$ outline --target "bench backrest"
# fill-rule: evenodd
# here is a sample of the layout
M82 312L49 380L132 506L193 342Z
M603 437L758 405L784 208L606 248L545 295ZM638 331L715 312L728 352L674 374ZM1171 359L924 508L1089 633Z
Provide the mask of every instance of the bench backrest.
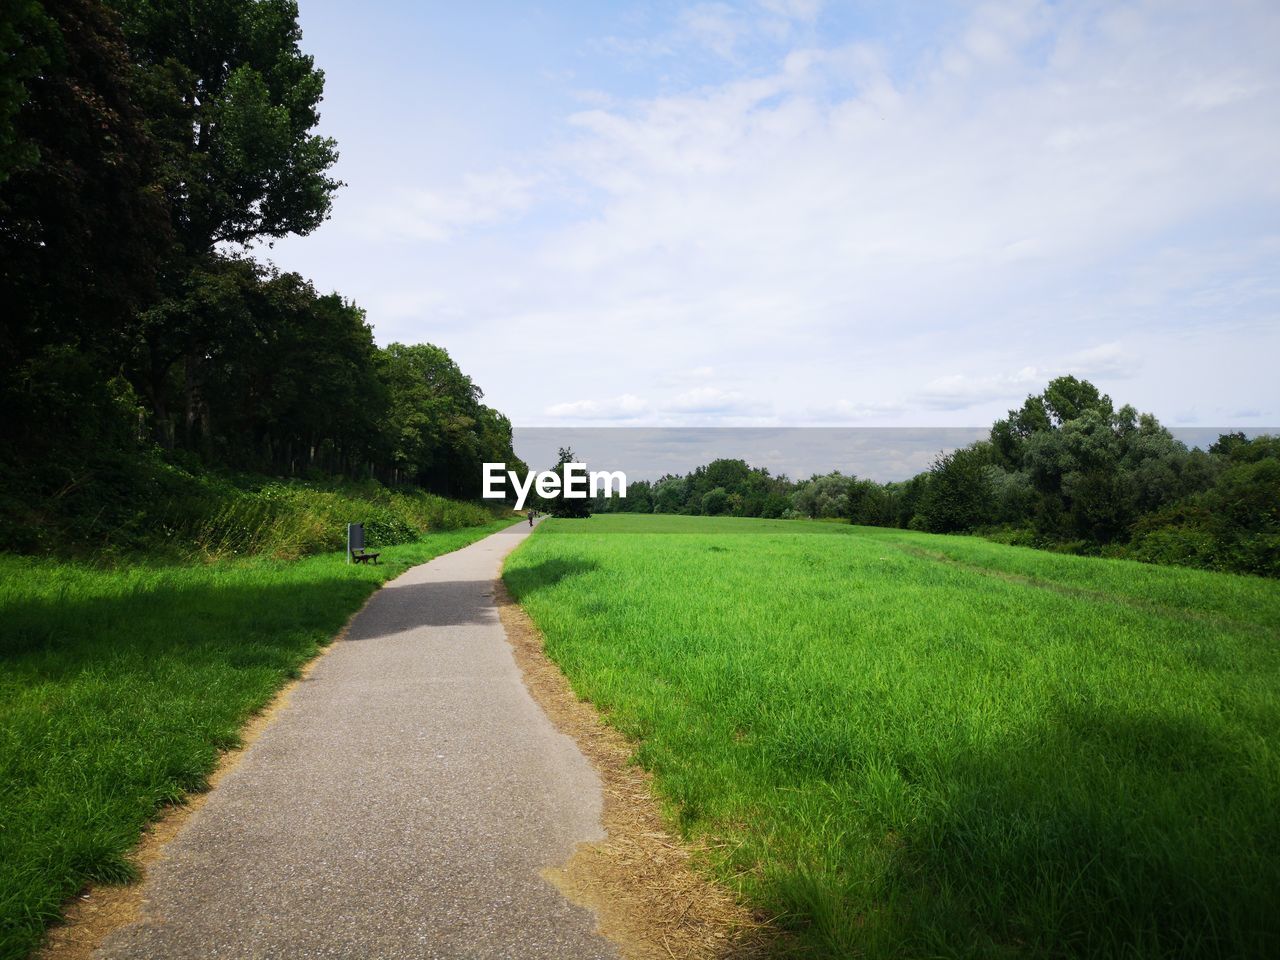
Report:
M364 527L363 523L349 523L347 526L347 544L348 562L351 562L351 558L364 550Z

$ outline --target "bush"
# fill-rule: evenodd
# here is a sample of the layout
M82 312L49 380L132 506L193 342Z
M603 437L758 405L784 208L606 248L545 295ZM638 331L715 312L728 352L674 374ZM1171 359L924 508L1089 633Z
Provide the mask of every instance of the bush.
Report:
M724 513L729 505L729 496L723 487L717 487L704 494L701 504L701 511L703 515L712 516Z
M798 514L813 519L823 519L846 518L849 514L849 499L848 492L850 479L837 471L823 476L815 476L800 485L792 495L792 507Z
M971 530L989 523L995 519L995 493L989 468L990 456L989 445L979 444L937 457L931 469L928 483L922 494L919 513L930 532L942 533Z
M112 563L146 558L173 561L208 561L229 557L263 555L286 559L344 548L346 523L363 521L370 546L383 546L414 541L423 533L485 524L496 514L489 506L451 500L415 489L390 489L374 481L351 482L334 480L290 481L206 472L180 458L162 457L154 452L146 458L127 453L71 466L59 473L46 469L42 478L9 477L0 486L0 534L10 552L40 553ZM61 491L48 492L57 483Z
M1210 489L1141 519L1135 525L1128 555L1145 562L1175 564L1280 578L1280 460L1273 455L1274 445L1255 442L1264 453L1256 459L1244 459L1251 453L1246 446L1238 452Z

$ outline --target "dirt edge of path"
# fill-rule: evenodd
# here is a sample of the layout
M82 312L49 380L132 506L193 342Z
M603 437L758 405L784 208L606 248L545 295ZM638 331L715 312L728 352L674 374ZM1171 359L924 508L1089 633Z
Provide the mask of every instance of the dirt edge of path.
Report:
M92 883L64 903L62 919L48 927L43 945L31 954L31 960L88 960L110 934L121 927L141 920L148 869L164 857L167 844L176 837L203 805L222 779L234 770L245 753L287 705L294 690L305 681L318 663L347 633L353 621L378 591L374 590L337 634L324 644L299 670L299 674L282 686L268 703L250 717L240 731L240 746L222 753L202 792L189 794L181 804L162 808L155 819L146 826L139 842L126 856L138 871L135 880L121 884Z
M778 943L778 933L755 917L726 890L703 875L693 865L694 848L677 838L667 827L652 788L652 775L632 761L634 747L622 734L605 723L593 705L578 698L560 668L545 654L543 636L524 610L512 599L500 577L495 583L495 603L527 688L558 730L572 738L601 778L604 799L602 819L606 839L581 843L566 865L545 870L543 875L572 901L595 911L600 933L616 944L626 960L686 960L741 960L770 956Z

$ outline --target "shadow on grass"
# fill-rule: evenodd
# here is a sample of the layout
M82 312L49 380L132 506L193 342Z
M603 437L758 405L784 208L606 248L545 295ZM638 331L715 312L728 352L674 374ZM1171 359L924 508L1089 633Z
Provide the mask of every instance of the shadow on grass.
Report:
M205 650L236 657L247 656L246 646L264 641L267 648L296 649L298 632L340 628L352 608L379 587L375 581L336 574L279 582L266 579L254 584L245 575L230 581L219 577L153 584L125 593L91 596L42 596L6 602L0 610L0 661L13 670L31 667L55 677L125 657L179 654L186 656Z
M1280 915L1273 909L1280 884L1280 823L1274 815L1275 771L1250 760L1248 744L1195 718L1133 713L1118 704L1086 710L1066 708L1026 735L978 749L930 749L928 755L878 750L876 760L831 785L840 798L833 810L843 812L848 835L826 843L810 862L768 872L764 890L821 956L914 956L1235 957L1280 955Z
M317 556L290 563L256 562L103 570L73 565L35 566L0 556L0 898L0 960L24 956L40 942L46 924L60 917L62 903L89 881L116 882L132 877L127 854L157 810L205 787L221 751L239 745L242 724L331 639L383 580L498 530L471 528L430 535L417 543L387 548L378 568L348 566L340 556Z
M540 561L532 565L506 569L503 574L503 580L514 598L518 601L527 596L555 585L567 579L594 571L601 566L594 560L553 558Z
M126 856L157 809L204 788L222 750L239 745L241 726L335 633L378 583L368 578L354 578L337 566L333 574L312 568L307 576L257 582L243 571L231 579L198 570L114 595L59 595L12 599L0 610L0 950L0 958L24 956L40 942L45 926L60 916L62 903L89 881L120 882L134 873Z

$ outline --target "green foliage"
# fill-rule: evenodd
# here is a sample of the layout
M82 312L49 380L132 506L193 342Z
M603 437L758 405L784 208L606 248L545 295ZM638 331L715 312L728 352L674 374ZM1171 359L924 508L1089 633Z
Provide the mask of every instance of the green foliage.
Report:
M985 469L986 479L985 484L990 493L991 501L985 512L997 524L1017 524L1025 522L1031 515L1035 505L1035 491L1027 474L1017 471L1009 472L991 463Z
M929 479L919 505L919 513L927 530L940 533L972 529L994 520L994 489L988 469L991 458L990 445L978 444L938 457L929 473Z
M193 459L186 466L155 453L146 457L130 454L83 463L63 462L57 472L49 463L30 473L6 475L0 483L0 536L9 551L48 554L112 563L211 561L235 557L260 556L287 559L343 548L347 522L364 522L371 545L411 543L424 533L489 523L502 508L450 500L415 488L387 488L374 481L353 482L331 479L281 481L252 476L211 473Z
M653 513L655 509L654 484L646 480L630 481L627 486L627 494L625 498L615 496L605 497L602 492L596 497L592 505L593 512Z
M150 0L21 2L0 13L0 298L6 306L0 340L1 460L8 480L0 524L28 547L42 536L44 513L71 515L59 501L69 495L102 502L108 519L86 513L88 527L72 539L83 544L126 526L127 503L107 503L132 482L154 487L150 440L222 467L297 476L312 471L423 485L453 497L477 495L481 460L510 459L510 424L479 401L480 392L438 347L376 348L363 312L336 294L321 295L307 282L216 246L308 232L326 216L335 183L325 174L335 158L332 142L313 134L324 79L300 46L296 4L288 0ZM411 457L402 448L411 429L419 431Z
M346 473L370 461L367 450L350 449L349 437L263 437L229 433L221 421L226 397L288 345L289 334L297 318L334 312L311 290L285 290L306 286L296 277L278 278L249 261L217 252L217 246L310 232L326 218L337 182L326 175L337 157L333 142L311 132L317 123L324 76L301 50L296 4L288 0L114 0L133 61L133 100L146 116L145 128L157 158L152 172L153 190L162 198L174 241L163 260L156 292L139 315L136 334L130 337L129 371L138 392L149 400L155 437L167 446L177 443L213 456L221 447L265 446L270 459L298 459L297 446L311 450L328 441ZM356 344L350 356L359 369L340 409L351 411L370 363ZM295 363L293 367L305 387L312 365Z
M1212 479L1212 464L1204 454L1189 451L1149 414L1139 415L1131 405L1114 410L1111 400L1086 381L1064 376L1051 382L1042 396L1028 398L1022 409L997 422L992 429L993 461L1005 471L1027 477L1036 492L1035 502L1025 505L1020 518L1029 516L1039 536L1049 540L1081 540L1099 545L1127 539L1137 518L1208 486ZM1011 503L1003 503L999 518L1008 523Z
M280 274L248 259L223 257L191 271L182 281L180 294L145 312L140 318L149 348L126 369L147 399L155 430L163 439L222 462L291 472L314 467L350 473L375 459L378 422L386 407L386 392L378 377L372 333L361 310L336 295L321 296L297 274ZM174 407L182 408L181 427L173 430Z
M679 829L709 852L703 862L759 911L793 930L801 954L827 957L1024 956L1141 958L1268 956L1280 940L1280 916L1271 908L1280 882L1280 823L1275 816L1280 720L1280 589L1262 579L1016 549L979 540L830 524L722 518L614 515L548 523L509 559L503 577L546 636L547 649L579 691L632 739Z
M0 13L0 113L9 113L0 122L0 184L0 303L5 304L0 329L0 400L8 393L8 374L49 347L71 346L84 352L106 380L124 351L135 310L155 289L156 269L168 238L164 208L151 183L154 155L134 99L127 51L108 11L94 0L63 0L42 4L43 12L22 1ZM6 416L0 432L12 436L20 426Z
M787 511L791 509L789 497L780 491L775 489L767 494L761 507L760 518L773 519L781 518Z
M838 472L833 472L823 476L816 476L798 485L792 497L792 508L801 516L811 519L825 519L844 518L849 516L849 478Z
M326 174L336 158L333 142L315 134L324 76L302 50L293 0L61 0L40 5L22 1L0 13L0 159L0 299L7 305L0 341L0 400L11 415L0 422L0 463L35 489L97 483L102 476L127 470L120 456L150 457L147 440L222 467L295 476L312 471L420 485L453 497L475 496L483 459L512 461L509 421L480 402L481 393L439 347L375 347L363 310L336 294L321 295L303 278L255 263L237 245L313 230L326 216L337 183ZM121 420L115 400L126 396L130 415Z
M1126 405L1118 409L1089 382L1063 376L993 425L990 440L938 457L930 471L903 483L881 485L858 479L849 487L849 517L854 523L939 532L983 532L1004 542L1068 552L1093 553L1270 576L1279 576L1277 502L1280 498L1280 440L1264 436L1250 440L1240 433L1225 435L1207 451L1189 450L1153 417ZM810 499L799 493L800 513L814 517Z
M590 516L592 511L592 501L589 497L583 498L571 498L564 495L566 487L565 479L567 463L579 462L571 448L560 448L558 452L558 462L551 470L561 478L558 490L553 496L547 497L536 495L537 510L559 517L583 519Z
M653 497L655 513L675 514L680 512L688 497L688 484L682 477L674 476L669 476L661 479L655 484Z
M1111 414L1112 406L1110 398L1102 393L1092 384L1069 375L1056 378L1049 383L1042 396L1043 406L1053 424L1059 426L1078 420L1091 412L1105 416Z
M148 130L164 156L159 178L183 252L194 257L209 253L217 243L247 243L256 239L309 233L328 216L332 195L340 184L326 175L337 158L335 142L311 132L319 120L318 105L323 93L323 73L301 49L296 2L280 0L108 0L119 12L124 34L137 66L139 95L148 115Z
M1271 576L1280 575L1277 556L1280 438L1247 438L1241 433L1225 435L1207 451L1189 450L1153 417L1127 405L1118 408L1092 384L1069 376L1058 378L991 428L990 440L939 455L930 470L904 482L884 484L834 473L795 483L737 460L719 459L684 476L665 476L653 484L633 485L637 495L630 501L598 499L596 511L779 518L844 519L862 526L890 526L929 532L980 532L1004 542L1062 552L1089 553Z
M702 496L700 514L708 516L713 516L723 514L729 509L729 495L723 487L716 487Z
M1280 578L1280 462L1278 438L1266 437L1228 447L1228 464L1210 489L1139 519L1129 552L1135 558L1158 563L1175 563L1218 570L1230 570Z
M892 497L885 487L870 480L853 478L849 482L848 495L849 520L854 524L872 526L892 526L894 521Z
M25 138L16 121L21 107L29 100L31 84L50 63L50 39L57 29L36 0L11 0L0 9L0 184L16 169L32 164L39 159L39 149Z
M694 470L686 476L668 475L651 484L644 481L630 483L628 499L599 500L595 508L601 512L706 514L713 511L738 516L780 516L789 506L794 485L784 477L773 477L767 469L753 468L741 459L719 459Z
M408 346L395 342L378 353L379 379L386 385L387 411L381 427L394 476L455 495L474 495L479 489L483 462L503 462L517 472L525 467L511 450L511 426L506 417L481 403L483 391L461 370L444 349L430 345Z

